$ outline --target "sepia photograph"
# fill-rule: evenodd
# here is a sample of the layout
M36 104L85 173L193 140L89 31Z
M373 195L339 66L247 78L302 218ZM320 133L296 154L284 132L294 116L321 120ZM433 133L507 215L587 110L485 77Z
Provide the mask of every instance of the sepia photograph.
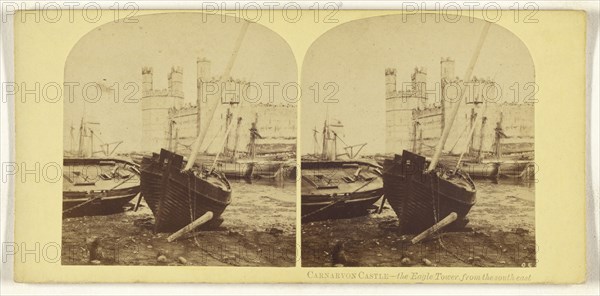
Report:
M136 23L110 23L98 27L81 38L70 52L65 67L65 82L83 86L85 91L65 94L64 114L63 247L62 264L123 265L289 266L295 266L296 181L296 102L268 88L297 82L297 70L291 49L281 37L266 27L237 18L197 13L161 13L140 17Z
M354 21L332 28L312 44L302 69L302 91L310 91L319 86L323 96L302 102L302 159L301 163L302 267L387 266L440 266L535 267L535 187L534 126L535 74L533 62L527 48L514 34L500 26L478 19L464 19L457 22L436 21L436 14L379 16Z

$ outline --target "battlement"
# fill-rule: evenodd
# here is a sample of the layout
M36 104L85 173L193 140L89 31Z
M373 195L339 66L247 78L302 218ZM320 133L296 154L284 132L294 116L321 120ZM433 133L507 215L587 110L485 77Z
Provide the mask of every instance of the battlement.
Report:
M394 68L387 68L385 69L385 73L386 77L388 75L394 75L395 77L396 73L396 69Z
M142 98L153 97L176 97L183 98L184 94L180 91L174 91L166 89L157 90L151 89L153 90L146 90L142 92Z
M177 66L172 66L171 68L171 72L170 74L174 73L178 73L183 74L183 67Z
M414 120L416 120L428 117L435 116L441 116L442 112L442 110L441 106L437 106L435 107L429 107L421 109L420 108L414 109L412 111L412 115Z
M421 74L427 74L427 68L425 67L415 67L414 70L414 74L420 73Z
M153 74L153 68L151 67L142 67L142 74Z

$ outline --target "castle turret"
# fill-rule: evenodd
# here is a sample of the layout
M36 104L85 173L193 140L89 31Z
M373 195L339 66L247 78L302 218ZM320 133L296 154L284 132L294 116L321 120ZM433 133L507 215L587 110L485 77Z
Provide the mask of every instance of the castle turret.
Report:
M445 79L445 81L451 81L455 79L455 74L454 68L455 70L455 65L454 60L448 57L444 58L441 58L440 65L440 71L442 83Z
M168 76L168 88L172 95L177 96L183 96L183 68L181 67L172 67L170 72Z
M396 90L396 69L392 68L386 68L385 71L386 90L386 94L392 94L397 91Z
M211 78L211 61L205 58L198 58L197 61L197 79L201 79L204 81L209 81Z
M426 91L427 71L425 67L415 67L414 73L412 74L411 79L412 83L412 87L414 94L415 97L420 98L426 98Z
M152 67L143 67L142 70L142 93L152 91L153 87L153 71Z

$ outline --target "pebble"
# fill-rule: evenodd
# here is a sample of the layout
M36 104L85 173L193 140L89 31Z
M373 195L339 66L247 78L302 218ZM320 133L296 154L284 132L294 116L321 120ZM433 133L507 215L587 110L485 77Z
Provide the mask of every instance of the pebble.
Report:
M178 262L182 264L186 265L188 261L187 260L187 259L181 256L177 258Z
M405 257L401 259L401 264L404 265L410 265L411 263L411 262L410 258L406 257Z
M380 253L378 253L377 256L380 257L383 255Z
M100 265L101 263L101 261L99 260L93 260L89 262L92 263L94 265Z
M500 261L497 263L502 264L506 264L506 261Z
M428 266L432 266L433 264L429 259L425 258L422 259L422 260L425 265Z
M152 249L154 247L152 245L148 245L147 247L148 249Z
M167 262L167 257L163 255L159 255L161 256L158 256L157 261L161 263L163 263Z
M391 248L392 251L396 251L398 249L394 247Z

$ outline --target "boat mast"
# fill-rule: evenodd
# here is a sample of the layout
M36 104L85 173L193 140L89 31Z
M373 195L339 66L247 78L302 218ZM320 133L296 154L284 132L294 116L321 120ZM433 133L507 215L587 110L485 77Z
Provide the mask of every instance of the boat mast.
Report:
M243 24L240 32L238 36L233 50L232 55L227 65L223 74L219 80L219 99L214 100L212 107L212 112L207 120L208 126L203 129L201 128L198 136L193 144L193 148L184 170L190 170L193 166L197 157L197 155L209 129L219 103L221 100L222 90L221 90L223 83L230 75L230 73L235 61L242 42L244 38L250 23L246 21Z
M231 156L231 159L234 160L236 159L237 150L239 138L239 131L241 126L242 118L243 117L238 117L237 121L237 125L235 135L234 144Z
M440 139L438 143L434 154L429 166L425 172L430 172L436 168L439 161L446 141L448 137L453 124L458 113L459 109L464 97L464 91L461 92L460 100L454 104L450 117L450 120L447 126L445 126ZM465 82L469 80L472 74L473 70L478 58L491 24L490 22L485 22L484 27L481 33L480 38L477 44L476 49L468 67L463 81Z

